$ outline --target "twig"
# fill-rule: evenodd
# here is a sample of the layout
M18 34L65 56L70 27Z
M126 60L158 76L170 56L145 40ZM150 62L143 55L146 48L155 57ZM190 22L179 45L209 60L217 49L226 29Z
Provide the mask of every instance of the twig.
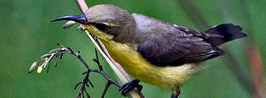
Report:
M127 81L122 81L123 84L128 82L132 80L131 79L129 76L122 67L121 65L112 59L105 47L100 40L96 39L95 40L93 36L92 38L92 35L85 29L89 29L87 28L82 27L82 31L84 31L89 38L94 44L97 50L100 51L101 54L107 57L104 59L109 59L111 62L108 64L113 63L113 66L114 64L116 68L120 71ZM76 0L77 3L82 13L85 13L88 8L88 6L87 6L85 1L83 0Z
M93 86L90 80L89 81L89 76L90 72L95 72L100 74L108 80L104 90L102 94L102 98L103 98L107 91L110 85L113 84L117 86L118 87L120 87L120 85L124 84L132 80L130 78L129 76L124 70L121 66L121 65L115 62L109 55L103 44L101 42L101 41L96 38L92 37L92 36L83 26L79 26L83 28L82 29L81 32L85 32L86 34L93 43L95 46L97 50L96 50L95 49L96 54L96 58L94 59L93 59L97 64L99 68L99 70L89 68L88 64L86 63L80 55L80 52L76 53L75 53L69 48L65 48L62 44L58 44L63 48L59 48L51 50L49 53L42 56L41 56L39 60L33 63L29 71L29 72L33 72L36 67L37 67L37 63L41 61L45 61L44 62L41 67L40 65L38 68L37 73L40 73L44 67L45 68L48 63L48 69L51 58L55 57L55 62L54 66L56 67L57 66L58 58L62 59L63 54L65 54L66 53L75 55L83 64L83 65L89 70L83 74L87 74L86 75L84 79L76 85L74 89L78 88L76 87L80 85L81 85L81 87L77 95L78 98L82 97L83 98L84 96L84 91L88 98L89 97L90 97L87 91L86 90L86 86L89 87L88 82L93 88ZM116 76L119 83L113 80L103 71L103 67L101 65L99 61L98 56L97 49L101 54L110 66L115 73ZM136 98L144 98L142 94L138 91L135 88L135 92L134 90L129 92L129 97ZM88 8L84 0L76 0L82 12L84 13ZM75 23L76 22L72 21L67 23L62 27L66 29L74 25ZM100 45L100 47L98 43L101 43ZM48 72L49 68L47 71Z
M115 74L118 81L120 85L122 85L129 82L130 80L131 82L131 78L129 76L121 66L121 65L114 61L109 54L105 47L101 42L100 40L96 39L95 40L92 36L86 29L90 29L91 28L86 28L82 27L85 33L93 43L98 51L99 51L104 58L110 66ZM135 89L129 92L129 95L133 98L144 98L144 97L141 92L138 91L136 87ZM85 13L88 8L84 0L76 0L77 3L80 8L81 12L84 13ZM99 42L100 44L96 43Z
M90 97L87 91L86 92L86 87L89 87L88 82L92 88L93 87L94 87L92 83L89 78L91 72L95 72L101 74L107 81L106 87L103 93L102 98L103 98L107 90L112 83L118 87L120 87L119 83L113 80L104 72L102 67L99 61L98 55L96 50L95 52L96 54L96 58L92 60L95 61L97 64L99 69L93 69L88 66L88 65L80 55L80 52L75 53L72 49L64 47L62 44L57 44L62 47L52 50L47 54L44 55L39 58L41 59L37 61L31 66L36 66L35 64L43 60L45 60L43 64L38 68L39 72L37 73L39 73L43 70L41 70L43 67L44 69L48 62L49 64L51 60L54 57L56 57L55 65L57 65L57 60L60 54L61 58L63 56L61 55L68 53L66 54L71 54L77 57L87 69L87 72L86 72L82 74L86 74L85 79L84 77L83 81L79 82L74 88L75 90L80 84L81 86L77 95L77 98L83 98L84 96L84 91L88 98ZM48 71L50 69L47 69L47 73Z

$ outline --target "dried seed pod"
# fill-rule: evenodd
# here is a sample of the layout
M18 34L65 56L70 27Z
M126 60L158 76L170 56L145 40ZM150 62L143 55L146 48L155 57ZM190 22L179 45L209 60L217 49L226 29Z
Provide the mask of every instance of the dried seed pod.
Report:
M34 71L36 68L38 63L36 62L34 62L31 66L28 72L30 73Z
M69 21L63 25L63 28L66 29L74 25L75 25L76 22L74 21Z
M42 69L43 69L42 66L39 66L37 70L37 73L41 73Z

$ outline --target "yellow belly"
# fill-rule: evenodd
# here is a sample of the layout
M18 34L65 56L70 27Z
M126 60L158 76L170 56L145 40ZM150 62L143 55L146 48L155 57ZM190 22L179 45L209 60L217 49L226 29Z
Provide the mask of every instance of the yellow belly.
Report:
M187 64L180 66L173 66L159 67L152 64L147 61L137 52L133 49L129 47L129 45L112 42L105 42L103 41L108 51L113 59L120 64L125 70L128 73L135 78L139 79L140 81L155 85L157 85L163 88L171 88L175 86L181 86L190 76L199 71L202 67L201 65L197 64Z

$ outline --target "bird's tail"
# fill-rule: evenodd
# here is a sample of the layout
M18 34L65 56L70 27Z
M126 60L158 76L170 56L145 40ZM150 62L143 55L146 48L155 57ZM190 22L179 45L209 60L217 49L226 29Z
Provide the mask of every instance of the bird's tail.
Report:
M208 39L210 43L214 46L217 46L227 42L230 41L237 39L242 38L246 36L246 34L242 32L242 28L239 26L231 24L221 24L219 25L214 27L204 32L207 33L210 35L209 39ZM211 37L213 36L215 36L217 37ZM218 37L216 36L220 36L221 37Z

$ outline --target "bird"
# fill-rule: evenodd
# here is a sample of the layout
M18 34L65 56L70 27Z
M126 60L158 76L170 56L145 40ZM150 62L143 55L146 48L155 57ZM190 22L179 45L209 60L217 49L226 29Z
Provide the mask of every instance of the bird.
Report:
M117 6L109 4L99 4L89 8L85 13L78 15L63 16L52 21L70 20L73 21L78 22L86 28L94 35L102 42L108 51L111 57L123 67L127 73L137 79L132 81L135 83L129 82L127 85L133 84L140 81L161 87L162 88L168 88L172 89L171 98L177 98L180 93L180 87L193 75L201 70L205 66L201 63L207 60L224 55L224 51L219 47L224 43L247 36L242 30L240 26L230 23L217 25L203 32L179 25L173 24L144 15L135 13L131 13ZM122 93L124 95L129 91L127 90Z

